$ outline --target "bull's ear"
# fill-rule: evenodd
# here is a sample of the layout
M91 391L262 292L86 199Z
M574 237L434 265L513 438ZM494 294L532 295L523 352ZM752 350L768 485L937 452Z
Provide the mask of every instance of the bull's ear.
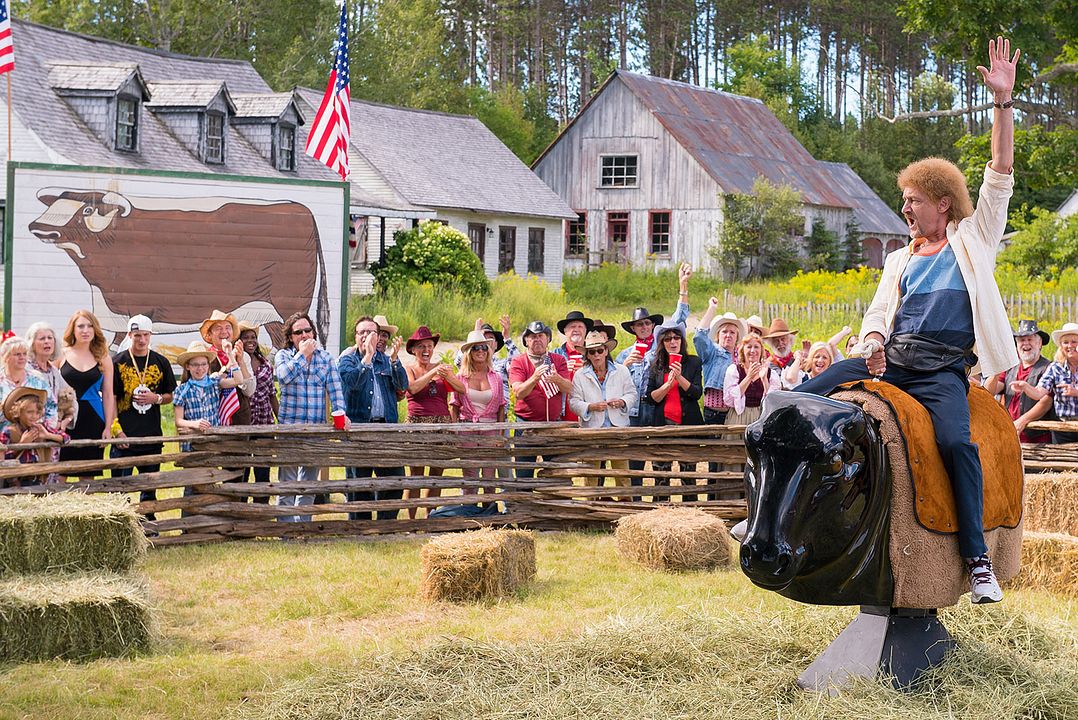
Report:
M40 194L36 197L40 202L47 206L51 206L58 198L58 195L50 194Z

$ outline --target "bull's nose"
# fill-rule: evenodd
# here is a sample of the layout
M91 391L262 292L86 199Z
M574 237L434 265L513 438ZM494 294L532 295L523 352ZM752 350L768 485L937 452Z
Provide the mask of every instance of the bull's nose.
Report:
M787 543L764 543L752 540L742 544L740 551L740 561L743 572L757 585L770 589L782 589L792 581L797 571L793 551Z
M60 232L47 230L31 229L31 233L35 235L39 240L46 241L59 239L61 236Z

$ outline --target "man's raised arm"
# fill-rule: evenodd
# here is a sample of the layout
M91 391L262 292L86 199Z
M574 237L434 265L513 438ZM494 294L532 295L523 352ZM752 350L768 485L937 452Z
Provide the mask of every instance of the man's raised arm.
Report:
M991 151L992 155L990 165L993 170L1002 174L1010 174L1013 168L1014 152L1013 93L1017 62L1020 56L1020 50L1016 49L1011 59L1009 41L1000 36L995 40L989 40L989 51L990 67L978 66L977 69L981 74L984 81L993 94L994 114L992 126Z

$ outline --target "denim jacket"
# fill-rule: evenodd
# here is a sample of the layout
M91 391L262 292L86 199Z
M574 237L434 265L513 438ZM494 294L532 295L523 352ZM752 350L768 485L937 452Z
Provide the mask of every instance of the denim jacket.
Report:
M643 397L646 393L647 379L647 369L651 364L655 350L654 345L645 355L643 361L628 368L639 397ZM669 321L674 324L686 323L689 316L689 304L679 302L673 315ZM624 365L626 359L634 347L630 346L622 350L618 355L615 362ZM629 411L630 417L636 417L639 413L641 404L639 403Z
M696 352L702 361L704 374L703 385L704 389L711 389L722 390L727 368L732 364L733 360L731 353L712 341L707 328L698 327L693 336L693 342Z
M338 364L345 392L346 414L353 423L365 423L371 421L371 409L374 392L374 382L378 382L384 404L384 418L387 423L398 423L397 393L406 391L409 383L405 369L399 360L391 363L387 355L380 352L375 353L370 365L363 363L361 355L357 352L351 352L341 356Z

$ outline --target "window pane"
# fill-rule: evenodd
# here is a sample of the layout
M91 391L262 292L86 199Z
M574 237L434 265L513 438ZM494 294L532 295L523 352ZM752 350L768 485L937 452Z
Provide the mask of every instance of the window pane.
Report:
M279 170L288 171L294 170L295 129L290 127L279 127L279 135L277 165Z
M637 185L637 156L632 155L624 156L602 156L601 161L601 187L631 187Z
M541 228L529 228L528 272L534 274L544 274L544 259L545 229Z
M586 221L587 213L578 213L577 219L568 221L568 230L566 252L566 256L584 256L587 252Z
M117 102L116 146L118 150L134 151L137 147L137 136L138 102L129 98L120 98Z
M670 250L670 212L652 212L650 215L650 227L649 231L650 243L650 248L649 252L652 254L669 254Z
M206 119L207 134L206 157L206 162L223 162L224 130L224 116L215 114L207 114Z

